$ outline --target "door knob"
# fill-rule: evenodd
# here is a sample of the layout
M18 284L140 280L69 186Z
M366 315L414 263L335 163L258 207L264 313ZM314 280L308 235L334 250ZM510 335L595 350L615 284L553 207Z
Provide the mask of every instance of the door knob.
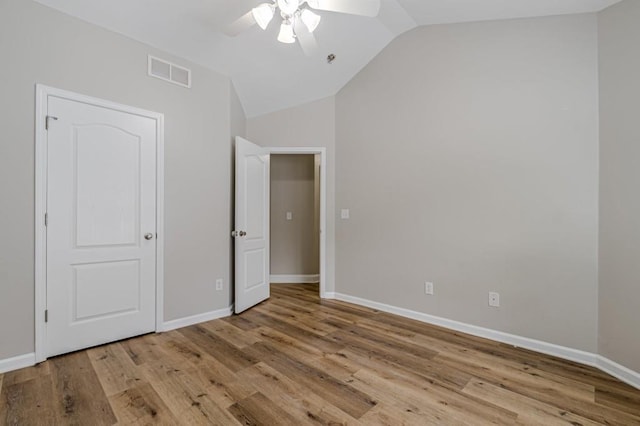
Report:
M147 240L151 240L153 238L153 234L152 233L148 233L144 235L144 238Z
M248 234L244 231L240 231L239 234L240 237L243 237L247 235Z

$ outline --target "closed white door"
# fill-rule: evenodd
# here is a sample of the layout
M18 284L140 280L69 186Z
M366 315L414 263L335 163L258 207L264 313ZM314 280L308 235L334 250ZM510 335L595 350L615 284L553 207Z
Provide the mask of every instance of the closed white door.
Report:
M269 217L270 155L268 150L236 136L235 171L236 179L235 190L235 312L239 313L270 297L269 278Z
M156 163L157 133L155 120L110 108L49 96L47 103L48 112L47 153L48 162L47 215L47 306L48 314L46 355L51 356L150 332L155 330L156 260Z

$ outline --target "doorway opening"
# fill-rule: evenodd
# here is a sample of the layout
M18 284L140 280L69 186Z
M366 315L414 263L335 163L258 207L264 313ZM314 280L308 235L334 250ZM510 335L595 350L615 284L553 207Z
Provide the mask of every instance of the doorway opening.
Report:
M326 297L326 201L326 148L281 147L277 148L262 147L240 137L236 137L235 156L235 218L234 229L231 234L234 239L234 281L235 293L234 312L240 313L269 298L270 294L270 213L271 207L270 196L270 168L271 156L288 154L303 155L307 154L317 155L313 160L318 162L317 171L319 175L319 212L318 216L319 262L318 273L320 298ZM295 212L291 211L292 220Z
M271 270L270 283L318 283L321 298L326 298L326 201L326 148L311 147L307 148L277 148L269 148L272 159L271 172L280 175L282 179L288 175L292 178L291 182L280 186L283 193L281 197L275 199L272 191L271 206L271 256L277 259L271 261ZM283 262L279 257L292 250L293 244L300 244L296 247L305 252L294 255L292 259ZM306 229L299 235L294 235L297 229ZM295 188L292 194L287 192L287 188ZM304 204L303 210L299 210L298 204ZM281 251L276 253L273 249Z
M272 154L270 169L270 284L319 284L320 278L320 154Z

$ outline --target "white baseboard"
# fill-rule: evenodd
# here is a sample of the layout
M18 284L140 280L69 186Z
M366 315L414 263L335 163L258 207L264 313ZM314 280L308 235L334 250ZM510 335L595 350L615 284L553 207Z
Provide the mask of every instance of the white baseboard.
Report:
M233 305L230 305L229 307L187 317L164 322L160 331L169 331L212 320L231 316L233 312Z
M22 355L9 358L0 360L0 374L11 371L35 365L35 353L30 353Z
M602 356L598 356L596 366L601 370L640 390L640 373L636 372L613 361L609 359Z
M324 295L321 295L322 298L327 299L336 299L336 293L334 292L325 292Z
M368 307L389 313L454 330L481 337L565 359L598 368L630 385L640 389L640 374L614 362L596 354L507 333L460 322L382 303L340 293L326 293L326 298L331 298Z
M307 275L300 275L291 274L287 275L270 275L270 283L277 284L314 283L319 283L320 279L319 274Z

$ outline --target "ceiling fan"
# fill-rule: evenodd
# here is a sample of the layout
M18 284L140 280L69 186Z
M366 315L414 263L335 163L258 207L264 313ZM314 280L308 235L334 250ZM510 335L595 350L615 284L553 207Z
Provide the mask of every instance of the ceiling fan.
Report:
M224 33L230 36L235 36L256 24L265 31L277 11L282 19L277 40L283 43L294 43L298 41L306 55L312 56L318 47L313 32L320 23L321 16L311 10L336 12L371 17L376 17L380 9L380 0L272 0L271 2L263 3L257 6L231 24L225 29Z

